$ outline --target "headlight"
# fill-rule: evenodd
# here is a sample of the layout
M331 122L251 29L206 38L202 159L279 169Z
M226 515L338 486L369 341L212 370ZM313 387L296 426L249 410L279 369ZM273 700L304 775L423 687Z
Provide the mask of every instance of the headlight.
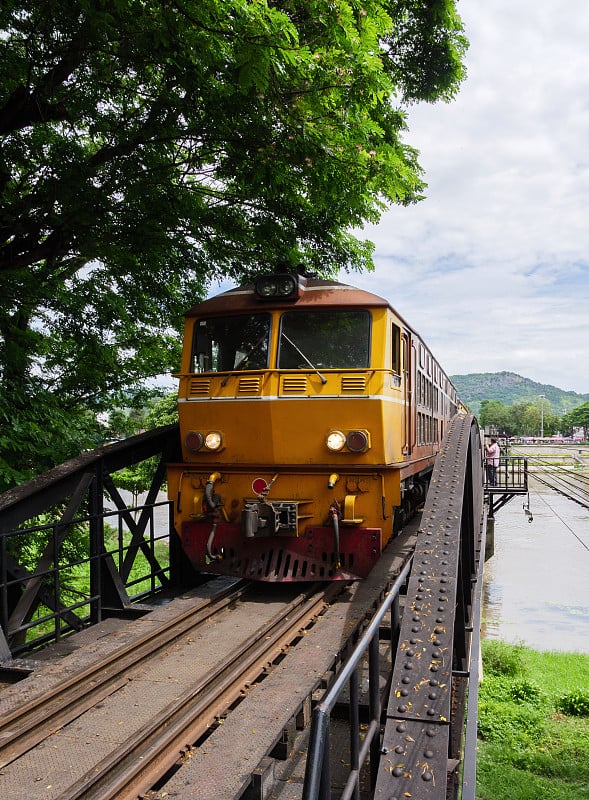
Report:
M297 300L300 296L306 284L306 280L303 276L296 274L285 273L268 276L261 276L256 280L254 285L256 294L262 299Z
M277 287L275 279L271 278L266 278L256 282L256 290L259 295L264 298L274 297L277 293Z
M189 431L185 437L185 444L187 449L195 452L201 449L204 443L204 439L201 433L194 431Z
M348 449L352 452L356 453L360 453L369 449L370 443L369 436L367 432L363 430L355 430L349 432L346 441Z
M326 443L329 450L336 452L341 451L344 447L346 443L346 437L344 433L340 431L336 430L330 432L327 437Z
M277 276L276 283L276 294L279 296L286 297L294 295L297 289L297 284L295 279L292 275Z
M213 431L206 434L204 441L205 447L210 450L220 450L222 443L222 438L220 432Z

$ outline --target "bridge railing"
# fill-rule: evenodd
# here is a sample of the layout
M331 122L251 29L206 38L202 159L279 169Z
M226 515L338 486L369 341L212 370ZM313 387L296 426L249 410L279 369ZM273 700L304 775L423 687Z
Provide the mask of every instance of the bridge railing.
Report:
M138 600L182 581L188 568L172 529L172 511L167 500L159 500L158 495L165 482L165 463L178 457L179 438L177 425L150 431L122 442L85 453L22 485L0 494L0 660L6 660L113 615L140 612ZM143 504L134 508L128 504L116 486L116 473L123 468L138 464L147 459L154 459L152 480ZM114 508L105 508L107 499Z
M499 464L496 475L496 485L491 485L488 481L488 477L485 472L485 489L493 490L498 493L505 492L526 493L528 490L528 461L527 457L516 456L500 457Z
M314 709L303 791L303 800L332 800L330 754L331 714L343 693L348 687L350 715L349 775L341 797L353 797L357 795L362 768L369 756L373 769L373 783L375 782L380 748L380 724L383 707L383 699L380 693L380 648L381 642L380 629L387 614L390 614L390 637L391 661L393 661L400 630L399 594L407 579L413 561L409 560L395 581L380 607L361 637L328 693ZM368 684L369 690L368 723L360 726L360 671L367 654L368 656Z

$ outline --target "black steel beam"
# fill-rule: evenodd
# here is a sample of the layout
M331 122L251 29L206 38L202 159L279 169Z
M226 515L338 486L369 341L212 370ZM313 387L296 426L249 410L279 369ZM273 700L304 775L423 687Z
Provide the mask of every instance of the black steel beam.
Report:
M463 671L466 667L469 638L466 631L472 603L470 588L476 543L480 537L482 514L482 462L479 436L471 436L471 428L479 429L472 415L457 416L451 422L435 466L418 536L401 629L400 642L394 669L375 798L446 798L448 766L454 747L450 744L460 740L464 708L456 708L453 686L455 670Z

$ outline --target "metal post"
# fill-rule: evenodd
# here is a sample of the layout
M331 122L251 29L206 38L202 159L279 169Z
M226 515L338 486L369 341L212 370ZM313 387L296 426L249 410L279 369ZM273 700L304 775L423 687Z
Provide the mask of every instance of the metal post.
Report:
M0 532L0 631L0 661L10 659L12 655L7 639L8 631L9 608L8 605L8 581L7 558L7 536Z
M356 778L354 788L351 796L356 800L359 800L359 768L360 742L359 738L360 734L359 703L359 686L358 669L354 669L350 678L350 754L351 770L356 772Z
M104 544L104 519L102 515L103 507L103 485L102 474L103 466L100 459L95 467L95 473L94 478L89 488L89 520L90 542L89 552L90 562L90 613L91 623L95 624L102 621L102 559Z
M381 711L380 706L380 694L379 679L380 675L379 660L380 655L379 650L379 635L378 628L370 641L369 648L369 711L370 721L374 720L379 723ZM380 754L380 737L376 734L372 740L370 747L370 760L371 788L375 788L378 775Z
M399 595L396 594L391 607L391 669L394 669L398 646L401 622L400 609L400 604Z
M329 710L318 707L314 709L308 748L308 759L303 788L303 800L329 797L329 788L330 778L325 779L324 775L329 773ZM328 794L323 794L326 785Z

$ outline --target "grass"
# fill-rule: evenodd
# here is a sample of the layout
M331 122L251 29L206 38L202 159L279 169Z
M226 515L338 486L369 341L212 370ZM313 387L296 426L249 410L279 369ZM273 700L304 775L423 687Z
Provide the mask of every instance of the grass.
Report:
M589 656L555 652L543 653L520 646L489 640L482 643L484 676L479 695L479 742L477 762L477 800L589 800Z

